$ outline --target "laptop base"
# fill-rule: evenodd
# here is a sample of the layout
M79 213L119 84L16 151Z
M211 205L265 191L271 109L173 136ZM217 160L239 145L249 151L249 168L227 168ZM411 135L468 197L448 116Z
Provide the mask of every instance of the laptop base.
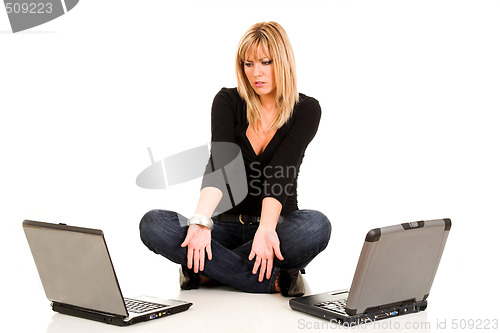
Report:
M426 309L428 301L424 300L419 302L405 302L401 304L389 306L382 309L375 309L366 313L351 315L324 308L317 305L327 302L336 301L342 299L347 299L348 292L344 290L343 291L331 292L290 299L289 304L292 309L312 315L345 326L355 326L361 324L365 324L380 320L422 311Z
M188 310L192 303L170 300L177 305L171 307L158 309L157 311L149 312L146 314L127 318L122 316L78 307L66 304L56 302L52 302L52 307L53 311L58 312L62 314L74 316L81 318L88 319L118 326L126 326L140 322L151 320L182 312Z
M121 316L105 313L77 307L65 304L53 302L52 307L53 311L63 314L68 315L75 316L81 318L97 321L120 326L125 326L128 324L123 320L126 318Z

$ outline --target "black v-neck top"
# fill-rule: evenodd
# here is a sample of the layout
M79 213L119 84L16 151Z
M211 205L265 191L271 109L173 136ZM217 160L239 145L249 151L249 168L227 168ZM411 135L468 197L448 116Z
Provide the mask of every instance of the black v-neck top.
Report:
M286 216L298 209L297 196L297 179L306 148L317 132L321 116L321 109L317 100L303 94L299 95L299 101L295 106L291 118L279 129L260 155L256 154L247 137L246 132L249 125L246 116L246 103L240 96L236 88L224 88L214 97L211 120L212 142L228 142L235 143L240 147L245 166L248 188L248 194L243 201L227 212L231 214L243 214L255 216L261 216L262 200L267 197L275 197L282 205L281 215ZM213 186L210 182L204 181L201 187Z

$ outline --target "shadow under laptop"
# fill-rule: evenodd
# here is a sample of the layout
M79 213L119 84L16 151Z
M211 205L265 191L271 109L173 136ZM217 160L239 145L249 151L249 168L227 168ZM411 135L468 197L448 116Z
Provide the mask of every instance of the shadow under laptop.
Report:
M68 332L79 333L90 332L96 333L103 332L118 332L121 328L123 332L123 328L115 326L80 318L57 313L54 313L50 322L47 328L47 333L61 333Z
M104 333L123 332L124 328L128 332L164 332L166 327L180 327L179 322L174 319L180 314L173 316L169 316L163 319L141 322L130 326L124 327L117 326L95 321L57 313L54 313L48 326L46 332L49 333L90 333L88 332L97 333Z

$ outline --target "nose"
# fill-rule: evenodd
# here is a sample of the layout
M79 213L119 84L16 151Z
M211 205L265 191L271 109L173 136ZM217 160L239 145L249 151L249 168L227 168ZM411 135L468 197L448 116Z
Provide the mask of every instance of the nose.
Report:
M252 70L253 70L252 74L256 77L258 77L262 76L262 65L260 63L256 63L255 65L254 63Z

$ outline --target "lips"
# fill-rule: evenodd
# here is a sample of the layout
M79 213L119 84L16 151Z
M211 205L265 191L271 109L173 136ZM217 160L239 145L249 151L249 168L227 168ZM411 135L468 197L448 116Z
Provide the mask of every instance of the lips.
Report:
M261 81L255 81L255 83L254 83L256 87L263 87L265 84L265 82Z

